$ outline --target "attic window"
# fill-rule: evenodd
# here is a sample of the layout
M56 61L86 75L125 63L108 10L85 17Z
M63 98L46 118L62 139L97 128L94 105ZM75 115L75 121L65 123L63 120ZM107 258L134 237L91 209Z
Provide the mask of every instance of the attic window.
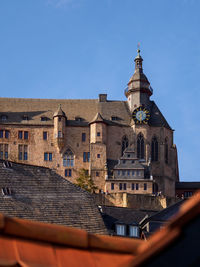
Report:
M1 121L7 121L8 117L7 115L1 115Z
M111 119L112 121L116 121L120 120L120 118L116 116L112 116Z
M79 117L75 117L75 121L81 122L82 120L83 122L83 118Z
M11 189L7 187L3 187L2 190L2 195L6 197L10 197L12 194L12 193Z
M23 115L22 119L25 120L29 120L29 119L28 115Z
M41 121L48 121L48 118L46 117L41 117L41 119L40 117Z
M116 224L116 234L121 236L125 236L126 234L126 225L120 224Z

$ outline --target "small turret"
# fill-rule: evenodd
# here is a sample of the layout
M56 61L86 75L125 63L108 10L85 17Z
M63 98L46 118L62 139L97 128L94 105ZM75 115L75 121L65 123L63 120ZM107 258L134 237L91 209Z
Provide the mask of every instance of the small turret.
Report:
M100 113L97 113L94 118L90 123L90 143L106 143L107 133L106 128L106 124L103 118Z
M61 107L61 105L60 104L58 110L54 113L53 117L54 121L54 136L55 144L59 150L60 151L61 151L64 145L65 130L66 122L66 116L64 112Z
M128 101L129 107L131 112L138 107L142 105L143 105L148 108L150 102L149 98L153 93L153 91L147 78L143 72L143 69L142 64L143 60L140 54L140 49L137 50L138 53L135 59L134 58L135 64L135 69L134 73L130 79L128 83L128 86L126 90L125 89L125 94L128 99Z

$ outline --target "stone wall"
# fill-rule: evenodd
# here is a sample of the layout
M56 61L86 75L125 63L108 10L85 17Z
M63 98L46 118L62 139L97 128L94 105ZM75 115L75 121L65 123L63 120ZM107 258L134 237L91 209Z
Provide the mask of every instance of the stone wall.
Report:
M176 199L174 198L159 196L136 194L119 193L116 193L112 194L95 194L96 204L99 205L105 205L112 206L125 207L132 208L137 210L141 209L150 210L158 210L158 211L168 207L176 202Z

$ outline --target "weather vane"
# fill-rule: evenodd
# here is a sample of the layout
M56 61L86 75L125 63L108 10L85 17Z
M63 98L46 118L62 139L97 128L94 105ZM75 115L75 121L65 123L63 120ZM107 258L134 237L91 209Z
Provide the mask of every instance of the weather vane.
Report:
M138 55L140 52L140 42L138 42L137 46L138 50L137 48Z

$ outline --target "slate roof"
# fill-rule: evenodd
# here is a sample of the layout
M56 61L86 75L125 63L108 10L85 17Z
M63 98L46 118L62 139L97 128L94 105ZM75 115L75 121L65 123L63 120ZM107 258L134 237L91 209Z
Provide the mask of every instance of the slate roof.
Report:
M109 101L101 102L97 99L51 99L36 99L14 98L0 98L0 115L8 115L8 120L0 122L3 124L11 124L34 125L53 125L53 115L57 110L60 104L63 111L67 118L67 125L78 126L86 126L93 120L97 113L100 113L104 120L107 124L112 125L130 126L132 121L131 115L128 106L127 101ZM162 126L171 129L167 122L158 108L155 103L151 100L151 111L150 109L151 116L149 122L149 126ZM28 120L23 120L23 115L28 115ZM116 121L112 121L111 117L116 117L119 119ZM82 118L82 120L78 121L75 120L76 116ZM48 119L45 121L41 121L41 117L45 117Z
M200 189L200 182L176 182L175 187L177 189Z
M94 203L92 195L76 186L60 176L53 171L47 168L21 164L13 163L11 168L4 168L4 163L1 159L0 164L0 212L7 216L15 217L48 223L59 224L83 229L91 233L108 234L98 208ZM2 195L2 188L9 188L12 193L12 197Z
M145 222L150 221L167 222L170 218L178 213L181 207L184 202L184 200L181 200L176 203L160 211L155 213L155 214L151 216L146 219L145 218Z
M138 225L142 219L143 219L147 216L150 216L156 213L158 211L144 210L136 210L129 208L123 207L105 206L101 206L103 217L105 223L110 232L113 232L116 223L122 223L127 225L131 224L135 224Z

